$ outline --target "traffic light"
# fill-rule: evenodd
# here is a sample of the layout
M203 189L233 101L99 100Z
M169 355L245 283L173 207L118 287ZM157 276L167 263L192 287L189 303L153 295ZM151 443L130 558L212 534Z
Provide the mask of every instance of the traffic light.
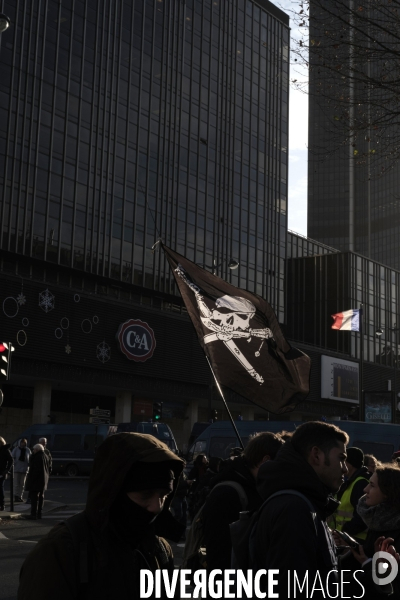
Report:
M162 418L162 402L156 402L154 403L153 404L153 419L156 421L160 421Z
M5 376L6 380L9 380L11 375L11 357L12 353L15 349L10 342L2 342L0 345L0 352L2 360L7 364L5 365L1 364L2 369L1 367L0 371L3 376Z

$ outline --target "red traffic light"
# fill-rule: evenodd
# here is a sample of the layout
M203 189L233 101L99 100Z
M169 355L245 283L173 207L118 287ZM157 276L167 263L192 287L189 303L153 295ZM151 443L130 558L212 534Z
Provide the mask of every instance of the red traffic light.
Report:
M7 349L1 342L0 344L0 352L3 352L7 350Z

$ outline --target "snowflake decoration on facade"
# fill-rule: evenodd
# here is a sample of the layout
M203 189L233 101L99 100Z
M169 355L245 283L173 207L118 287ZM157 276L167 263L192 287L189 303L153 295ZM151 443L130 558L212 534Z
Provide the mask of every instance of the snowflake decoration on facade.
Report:
M26 303L26 297L21 293L17 296L16 300L18 304L18 305L22 306L23 305Z
M68 354L70 354L72 350L71 346L68 343L65 347L65 352Z
M50 311L54 308L55 300L55 298L53 294L47 289L43 292L39 293L39 307L41 307L43 311L47 313Z
M110 346L103 341L102 343L97 346L97 350L96 355L98 360L104 364L106 362L111 359L111 350Z

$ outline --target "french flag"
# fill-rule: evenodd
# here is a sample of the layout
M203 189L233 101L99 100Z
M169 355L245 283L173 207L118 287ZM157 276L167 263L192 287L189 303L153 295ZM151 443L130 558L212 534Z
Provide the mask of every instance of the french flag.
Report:
M360 309L351 309L353 310L343 311L343 312L331 315L334 320L331 328L335 330L359 331L360 319Z

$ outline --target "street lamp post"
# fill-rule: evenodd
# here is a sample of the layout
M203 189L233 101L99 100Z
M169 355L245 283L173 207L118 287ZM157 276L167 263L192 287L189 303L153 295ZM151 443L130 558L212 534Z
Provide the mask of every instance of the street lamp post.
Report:
M391 348L393 345L393 333L395 337L395 352L393 355L394 379L394 387L392 399L392 422L394 423L396 422L397 396L397 389L396 385L397 381L398 355L398 340L397 335L400 328L399 326L398 328L396 322L393 327L387 328L391 331L391 336L390 340ZM376 331L376 335L379 337L383 334L383 330L381 327Z
M10 18L6 15L2 13L0 13L0 52L1 50L1 38L2 38L1 34L5 32L10 27L11 23L11 22Z
M204 267L211 269L213 274L216 274L217 269L223 265L227 261L222 261L221 263L217 264L215 258L213 261L213 265L211 266L204 263L195 263L199 266ZM232 258L228 261L227 265L229 269L233 270L239 267L239 262Z
M11 25L11 21L9 17L6 15L2 13L0 13L0 34L1 34L7 30L10 26Z

